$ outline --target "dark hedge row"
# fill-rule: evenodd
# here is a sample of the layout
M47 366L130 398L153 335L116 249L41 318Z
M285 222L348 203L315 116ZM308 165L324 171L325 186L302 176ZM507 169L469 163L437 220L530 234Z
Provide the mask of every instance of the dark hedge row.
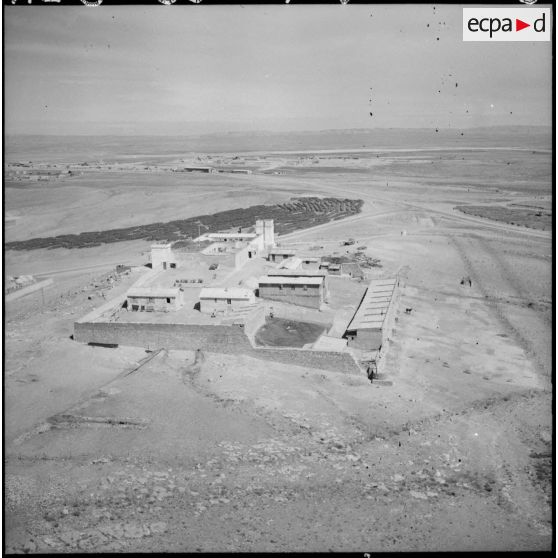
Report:
M6 250L30 250L44 248L86 248L110 243L134 240L161 241L177 241L198 237L198 223L202 222L201 232L214 232L241 227L245 228L253 226L256 219L273 219L277 234L283 234L344 218L359 213L363 204L362 200L330 198L293 198L290 202L271 206L259 205L199 216L181 220L100 231L94 231L5 243Z

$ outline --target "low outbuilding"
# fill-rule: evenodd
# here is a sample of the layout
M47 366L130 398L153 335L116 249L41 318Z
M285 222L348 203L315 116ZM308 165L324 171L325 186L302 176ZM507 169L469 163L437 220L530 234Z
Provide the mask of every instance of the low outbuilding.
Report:
M296 255L295 251L288 249L282 249L276 248L268 252L268 261L275 262L279 262L292 257Z
M127 310L132 311L161 312L166 312L179 309L183 304L183 292L178 288L133 287L127 291Z
M302 263L302 268L305 269L313 269L318 270L320 266L320 258L316 257L312 257L304 256L305 257L301 257Z
M295 270L301 266L302 260L299 258L294 256L289 258L285 259L278 264L278 269Z
M201 313L212 314L220 312L228 312L246 308L255 304L255 294L253 290L245 288L226 288L208 287L202 289L199 296L200 308Z

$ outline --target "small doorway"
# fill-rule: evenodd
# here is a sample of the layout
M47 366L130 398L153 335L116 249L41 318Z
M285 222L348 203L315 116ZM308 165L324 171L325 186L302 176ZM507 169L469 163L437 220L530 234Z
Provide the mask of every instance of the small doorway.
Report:
M167 263L165 262L163 262L163 269L166 270L167 268Z

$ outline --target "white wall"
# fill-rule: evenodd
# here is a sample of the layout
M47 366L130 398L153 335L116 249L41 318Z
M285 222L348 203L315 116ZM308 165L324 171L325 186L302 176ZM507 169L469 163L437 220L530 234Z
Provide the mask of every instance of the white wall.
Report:
M170 268L170 264L176 264L176 260L171 248L171 247L162 246L160 247L156 246L152 246L151 251L151 257L152 269L164 269L165 267L163 264L166 263L166 270Z

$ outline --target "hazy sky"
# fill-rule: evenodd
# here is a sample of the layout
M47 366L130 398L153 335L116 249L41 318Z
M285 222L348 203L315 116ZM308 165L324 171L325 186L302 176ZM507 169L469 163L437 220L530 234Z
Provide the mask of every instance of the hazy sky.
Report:
M97 8L48 5L4 6L5 133L33 133L180 134L244 130L305 130L335 128L412 127L462 127L512 124L551 124L551 43L474 43L462 41L462 7L446 5L295 5L249 6L159 5L154 2L152 6L101 6Z

